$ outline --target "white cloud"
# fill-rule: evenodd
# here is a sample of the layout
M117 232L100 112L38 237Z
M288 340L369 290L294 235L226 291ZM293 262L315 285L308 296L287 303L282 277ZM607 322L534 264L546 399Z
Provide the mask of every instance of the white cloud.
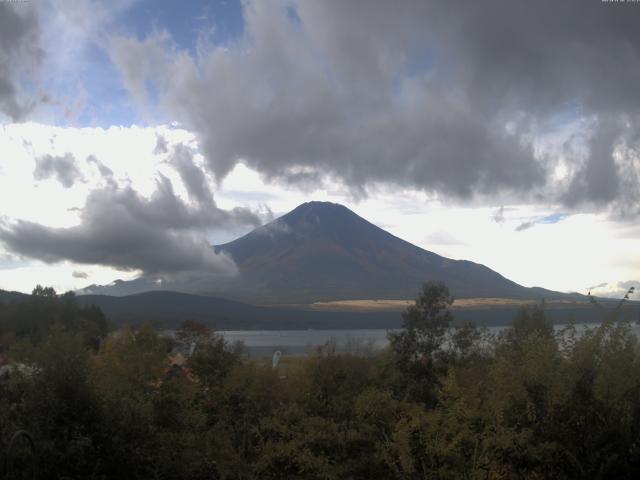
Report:
M535 228L515 233L514 228L529 218L544 218L557 213L557 206L504 204L502 223L496 223L493 218L499 206L466 207L444 203L422 192L405 189L394 191L382 188L372 197L357 200L339 183L330 181L317 185L317 190L304 193L288 183L269 182L254 170L241 164L234 168L215 191L216 203L223 211L246 205L258 211L265 203L278 216L311 199L343 203L360 215L403 239L451 258L466 259L485 264L511 279L528 286L537 285L564 291L577 290L586 293L587 287L606 282L610 285L638 277L640 258L637 249L638 229L633 224L616 222L598 214L573 215L556 224L538 224ZM62 128L30 123L4 126L0 132L0 190L3 199L1 216L22 219L59 228L72 227L80 222L79 212L72 209L83 207L88 192L107 186L95 163L79 160L78 164L87 183L77 183L67 190L57 182L33 182L33 172L36 156L45 154L58 155L70 151L78 159L85 159L92 154L110 170L121 184L128 184L146 198L156 189L155 180L160 172L170 178L179 197L190 205L189 195L178 174L167 161L172 146L182 143L197 147L193 134L185 130L165 127ZM90 267L88 279L73 278L73 271L87 269L70 263L46 266L38 262L26 262L19 265L13 264L0 272L0 288L31 290L34 279L50 282L61 288L79 288L91 283L107 283L116 278L131 278L135 273L123 273L107 267ZM222 243L247 232L251 226L207 233L212 243ZM158 134L166 139L169 152L161 155L154 154ZM430 240L444 236L461 241L436 244ZM197 152L194 158L201 164L202 159Z
M32 123L5 125L0 134L0 147L7 156L0 172L0 188L4 197L1 228L6 248L10 246L13 251L49 262L59 262L67 258L84 263L111 265L119 269L165 272L201 269L230 272L236 269L232 262L215 254L208 246L207 234L211 231L258 225L258 216L239 202L227 202L229 210L219 208L207 184L207 178L195 163L194 157L184 145L193 144L193 136L184 130L161 127L61 128ZM166 156L153 154L158 136L165 138L171 150ZM99 240L112 236L114 247L108 252ZM38 181L57 173L61 182ZM68 174L71 165L74 177L83 178L81 183L72 181ZM65 168L60 172L51 170L63 161ZM127 242L136 238L143 242L127 247ZM183 151L189 154L180 156L178 164L172 157ZM182 266L175 264L180 257L184 261ZM195 186L199 196L192 198Z
M107 284L116 279L133 280L140 272L122 272L108 267L92 266L87 279L73 277L73 272L78 270L78 267L68 262L53 265L36 261L24 262L10 269L0 269L0 289L29 293L38 284L53 286L57 291L61 292L80 289L90 284Z

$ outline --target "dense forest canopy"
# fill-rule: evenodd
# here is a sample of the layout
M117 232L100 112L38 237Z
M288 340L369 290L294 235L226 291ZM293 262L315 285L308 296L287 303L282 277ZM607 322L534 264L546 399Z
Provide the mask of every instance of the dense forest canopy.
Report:
M0 305L0 428L0 471L2 478L319 479L637 478L640 473L640 351L629 324L617 319L618 308L597 327L579 331L573 323L555 332L540 306L523 309L510 327L498 336L470 325L450 329L452 299L445 285L430 282L403 316L404 328L390 337L390 347L373 355L337 354L330 344L306 358L284 358L276 370L265 360L243 358L240 348L229 346L219 334L195 322L185 322L176 335L187 363L176 361L176 343L149 327L108 332L107 321L98 308L77 306L72 294L58 295L51 289L38 287L30 298Z

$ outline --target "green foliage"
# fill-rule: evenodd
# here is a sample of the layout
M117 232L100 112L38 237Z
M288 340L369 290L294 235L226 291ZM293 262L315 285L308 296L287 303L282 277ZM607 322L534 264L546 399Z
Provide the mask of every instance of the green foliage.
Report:
M192 321L185 321L176 332L176 338L194 350L188 361L188 366L201 382L209 387L219 385L229 374L232 369L238 365L240 355L242 351L242 345L235 345L233 349L229 349L223 337L202 324Z
M454 299L450 294L449 289L443 283L435 282L429 282L424 284L421 292L414 305L409 306L403 316L403 330L389 335L391 348L395 355L397 368L403 375L406 381L402 387L410 398L430 404L435 403L435 389L438 383L438 376L443 373L444 364L441 362L442 348L448 328L453 318L451 313L448 309L452 304Z
M511 327L507 332L510 340L516 343L532 335L537 335L548 338L553 335L553 325L551 321L546 319L545 311L545 307L544 303L532 307L528 305L522 307L514 319Z
M87 339L87 329L72 298L39 291L28 308L59 316L15 337L7 355L17 368L0 380L0 479L16 476L15 466L29 463L9 458L7 446L13 433L26 429L34 439L40 478L221 479L477 479L516 478L532 479L637 478L640 473L640 352L631 326L611 317L595 328L579 329L574 323L555 333L545 316L543 305L523 309L504 333L494 337L470 324L450 329L452 298L444 285L426 284L415 305L405 312L405 330L391 336L390 348L374 355L337 355L331 347L305 358L286 358L286 369L274 370L268 361L243 359L239 350L226 344L222 336L195 322L185 322L175 337L194 353L176 375L169 358L175 343L149 327L112 332L96 350Z
M15 300L6 304L0 303L0 343L11 343L23 339L36 344L44 340L55 326L81 335L85 344L97 349L100 339L105 336L108 330L108 323L106 317L100 309L94 306L83 307L78 305L73 291L58 296L53 288L38 285L33 291L32 295L23 300Z

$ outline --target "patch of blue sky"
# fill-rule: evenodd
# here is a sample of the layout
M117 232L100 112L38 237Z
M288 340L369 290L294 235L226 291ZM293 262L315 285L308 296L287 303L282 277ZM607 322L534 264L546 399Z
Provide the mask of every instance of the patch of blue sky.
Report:
M93 127L106 127L112 125L121 125L126 126L139 122L139 118L134 105L123 85L120 75L103 48L91 42L87 42L76 60L67 67L74 71L58 72L49 76L46 88L52 98L53 102L50 107L53 111L53 123L66 126Z
M118 125L127 126L140 121L132 100L124 87L120 74L104 49L93 44L88 44L85 61L80 64L76 72L77 84L69 84L65 96L69 98L82 94L79 90L80 86L85 90L85 105L73 122L82 126L93 126L104 127L112 125Z
M120 74L110 58L105 46L89 41L75 53L76 59L69 65L74 71L57 72L49 77L46 89L54 101L50 108L56 123L65 125L106 127L112 125L128 126L133 124L160 123L171 120L164 117L159 108L154 107L152 112L141 112L124 87ZM115 17L112 31L118 35L132 36L142 40L157 32L168 32L178 49L185 50L194 55L202 38L217 45L229 43L242 34L244 27L243 9L240 0L225 0L213 2L198 0L185 2L176 0L146 0L135 4L123 14ZM155 87L151 81L147 88L149 106L159 105ZM33 94L34 87L25 82L25 90Z
M302 21L296 9L293 5L288 5L286 8L286 14L293 24L297 25L301 25Z
M438 54L436 50L432 48L426 48L424 47L413 49L408 57L405 67L405 75L410 76L416 76L421 75L430 71L435 67L438 61Z
M584 108L582 102L576 98L577 99L560 104L553 114L548 117L546 122L540 124L538 133L543 135L548 134L553 134L564 130L568 130L572 131L576 126L576 124L584 115Z
M534 217L526 218L516 227L516 231L521 231L530 229L536 225L545 224L549 225L558 223L570 216L570 214L564 213L556 213L541 217Z
M433 49L424 47L419 49L415 49L408 55L406 63L402 67L392 78L392 91L394 96L402 94L403 82L407 79L424 75L434 70L438 61L437 52Z
M535 220L535 223L542 224L555 224L560 222L570 216L570 214L564 213L555 213Z
M131 100L127 92L118 92L118 94L105 98L100 103L95 97L88 101L83 110L74 123L76 126L87 127L98 127L107 128L111 126L121 126L126 127L134 125L139 125L147 122L140 117L138 110Z
M143 40L154 33L167 32L178 49L187 51L192 55L196 56L199 43L203 39L216 45L222 45L232 42L244 32L244 20L241 0L223 0L214 2L199 0L185 2L176 0L146 0L135 5L120 19L121 23L119 29L124 34ZM160 107L159 94L153 81L147 83L147 104L152 111L142 112L129 96L124 88L119 74L105 51L97 51L92 54L96 75L92 75L91 87L87 87L87 97L92 99L83 120L92 124L113 125L130 125L134 123L165 123L170 121Z
M134 35L139 39L143 39L155 32L167 31L180 49L187 50L192 54L196 53L199 40L203 34L210 41L217 45L223 45L232 41L243 33L244 25L243 8L240 0L219 0L214 2L201 0L184 1L174 0L146 0L133 7L123 19L125 29Z

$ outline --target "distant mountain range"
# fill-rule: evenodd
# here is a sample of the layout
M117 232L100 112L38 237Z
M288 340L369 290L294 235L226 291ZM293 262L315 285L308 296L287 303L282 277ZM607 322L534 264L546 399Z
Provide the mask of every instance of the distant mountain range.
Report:
M22 292L10 291L0 290L0 302L4 302L7 303L15 300L19 300L23 299L28 298L28 294L20 293Z
M156 290L169 290L224 298L256 304L307 304L320 301L355 299L414 299L424 281L433 280L443 281L457 298L492 297L534 299L585 298L579 295L570 295L539 288L527 288L512 281L483 265L463 260L452 260L418 247L395 236L369 222L342 205L325 202L309 202L301 205L285 215L229 243L212 247L218 252L227 252L238 265L239 274L233 278L198 275L178 280L160 282L154 278L142 278L130 281L120 280L105 286L92 285L84 289L84 293L114 295L126 295Z
M398 328L401 324L401 315L397 312L384 311L378 312L338 312L316 311L308 309L256 306L213 297L166 291L156 291L118 297L102 295L78 295L78 302L83 305L95 305L100 307L115 325L137 325L149 323L168 328L174 327L184 320L195 320L223 330L262 330L277 329L288 330L361 328Z
M77 300L80 305L95 305L101 308L114 326L152 324L159 328L174 328L185 320L195 320L209 325L218 330L296 330L319 329L379 329L399 328L402 322L401 309L372 311L330 310L312 308L256 306L213 297L167 291L155 291L125 296L90 295L78 295ZM498 302L488 306L481 303L476 305L460 306L453 305L453 312L456 324L467 322L483 325L508 325L521 307L515 302L502 303ZM613 303L604 301L601 307L597 308L584 301L562 301L546 304L547 317L556 323L566 322L571 316L580 322L600 322L612 307ZM0 290L0 304L4 303L30 301L31 295ZM640 312L640 306L634 302L625 307L624 318L635 320ZM0 318L0 330L2 330L2 318Z

